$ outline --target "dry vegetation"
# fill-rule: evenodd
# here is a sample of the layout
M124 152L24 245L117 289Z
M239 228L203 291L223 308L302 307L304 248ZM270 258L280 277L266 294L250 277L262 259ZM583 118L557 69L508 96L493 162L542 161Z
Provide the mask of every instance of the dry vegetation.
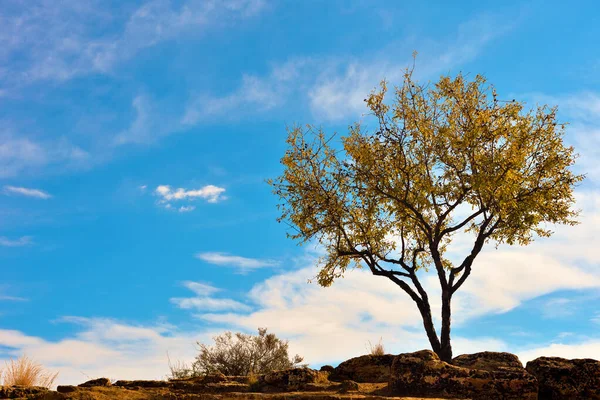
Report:
M0 381L3 385L8 386L18 385L30 387L33 386L39 386L49 388L53 385L58 375L58 373L53 374L45 370L42 365L24 355L16 360L12 359L5 363L5 369L0 371Z
M372 345L370 341L369 340L370 354L373 355L385 355L385 351L384 347L382 343L382 338L380 338L379 343L378 343L374 346Z

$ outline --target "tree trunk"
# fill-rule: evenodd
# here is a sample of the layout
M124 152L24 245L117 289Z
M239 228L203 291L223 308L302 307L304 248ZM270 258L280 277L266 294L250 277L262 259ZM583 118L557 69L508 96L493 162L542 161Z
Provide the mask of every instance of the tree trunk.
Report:
M420 312L422 317L424 327L426 332L433 351L439 356L441 348L440 342L436 333L432 319L430 305L426 299L421 303L417 303Z
M442 289L442 316L441 339L441 347L439 352L436 352L441 360L450 363L452 360L452 349L450 335L451 327L451 294L449 289Z

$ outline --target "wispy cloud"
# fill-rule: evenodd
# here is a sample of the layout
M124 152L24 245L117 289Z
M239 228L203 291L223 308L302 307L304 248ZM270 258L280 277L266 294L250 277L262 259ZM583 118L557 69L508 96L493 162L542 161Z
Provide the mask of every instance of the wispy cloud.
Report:
M13 6L5 8L0 16L0 40L3 44L0 54L0 62L6 67L0 70L0 79L5 75L13 77L12 81L24 83L47 79L62 81L81 75L108 72L117 64L132 57L141 50L174 38L183 33L201 34L218 25L225 26L260 13L265 8L266 0L230 0L214 1L192 0L181 2L165 0L149 0L128 14L107 12L102 2L97 0L82 2L74 0L64 0L59 7L51 0L33 0L26 2L14 2Z
M290 100L307 103L314 116L322 120L337 121L350 118L358 118L367 111L364 100L383 78L393 83L400 83L404 69L412 64L411 54L414 49L419 49L417 75L424 78L437 78L437 74L444 73L477 57L492 40L509 32L515 22L501 22L501 16L481 15L459 26L454 37L443 41L423 40L386 48L374 54L366 54L361 57L322 56L318 57L294 57L273 66L268 74L261 76L249 73L244 74L237 89L226 95L212 96L205 93L194 96L187 108L182 121L183 125L193 125L215 116L232 118L232 114L238 118L245 113L263 113L285 106Z
M262 259L249 258L218 252L204 252L196 254L196 257L208 263L216 265L220 265L238 268L241 273L244 273L256 269L266 267L273 267L280 264L276 260Z
M5 185L4 188L4 192L7 194L13 194L20 195L28 197L33 197L43 199L48 199L52 197L50 194L46 192L39 189L35 189Z
M222 290L205 283L198 282L186 281L182 285L194 292L196 296L189 298L171 298L170 301L178 307L182 309L193 309L201 312L233 310L234 311L248 311L252 309L247 305L235 300L227 298L216 298L211 296Z
M26 173L38 172L41 169L50 167L65 168L69 167L78 168L86 165L89 161L90 155L78 146L74 145L64 138L55 139L44 141L39 141L23 137L18 137L6 132L0 127L3 132L0 132L0 178L5 178L17 176Z
M291 94L302 89L304 82L315 68L315 62L308 58L294 58L284 63L273 66L268 76L262 77L246 73L242 77L240 85L235 91L224 96L213 96L205 93L194 96L187 108L181 121L182 125L193 125L204 120L214 117L239 117L248 112L264 112L284 105Z
M222 290L204 282L184 281L183 286L194 292L197 296L209 296L218 292Z
M19 247L26 246L32 244L32 238L29 236L23 236L17 239L12 239L12 240L6 237L2 236L1 238L0 236L0 246L9 247Z
M29 300L23 297L15 296L6 294L6 293L8 286L6 285L0 285L0 301L15 301L20 302L27 301Z
M227 198L222 194L226 191L224 188L211 185L204 186L199 189L192 189L190 190L183 188L172 189L169 185L159 185L155 190L155 194L161 198L160 202L165 203L171 201L173 201L203 199L210 203L216 203L224 200ZM187 212L192 210L183 210Z

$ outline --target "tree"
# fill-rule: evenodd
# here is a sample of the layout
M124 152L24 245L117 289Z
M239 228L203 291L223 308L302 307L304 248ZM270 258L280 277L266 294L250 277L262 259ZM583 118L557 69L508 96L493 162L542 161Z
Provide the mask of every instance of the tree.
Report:
M187 377L219 372L229 376L256 374L262 374L276 370L291 368L302 362L303 358L296 354L291 360L288 356L288 342L280 340L274 333L267 333L267 328L258 328L258 336L237 333L233 335L230 331L213 338L215 342L214 347L199 343L200 353L192 365L191 371L186 369L186 373L179 375Z
M547 224L576 224L577 211L572 210L574 186L584 178L570 170L576 159L573 148L563 145L564 125L556 122L557 108L544 106L525 113L523 102L498 100L495 88L478 74L472 81L460 74L454 78L443 75L435 85L417 83L407 68L402 86L395 88L395 100L392 105L386 104L387 83L383 81L379 90L373 91L365 101L376 120L377 131L370 133L355 123L337 147L334 138L311 126L288 129L288 148L282 160L283 174L269 183L282 202L278 206L282 213L278 221L286 221L295 231L287 235L301 243L317 240L326 250L317 277L319 285L327 286L343 275L351 263L357 267L367 266L372 274L390 279L407 293L416 304L433 351L444 361L452 361L451 333L451 298L470 275L474 261L487 242L527 245L537 236L547 237L552 234ZM429 299L418 278L417 271L431 268L437 274L441 288L441 329L439 338L433 324ZM460 262L453 263L444 256L456 234L473 234L473 246Z

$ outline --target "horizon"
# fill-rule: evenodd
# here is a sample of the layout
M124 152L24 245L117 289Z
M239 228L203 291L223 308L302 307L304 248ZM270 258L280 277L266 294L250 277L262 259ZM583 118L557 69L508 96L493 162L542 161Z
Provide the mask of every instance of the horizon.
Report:
M594 246L600 231L600 54L595 38L600 37L600 9L590 0L573 7L558 1L461 2L462 8L440 1L400 6L391 1L278 2L271 0L155 0L129 2L12 0L0 4L0 212L0 262L4 266L0 289L0 362L25 354L59 374L56 384L77 384L91 378L160 379L168 375L168 359L190 363L198 352L195 342L213 344L212 337L227 331L255 334L260 326L289 342L289 354L300 354L312 369L368 353L368 345L381 339L387 353L396 354L430 348L417 308L406 294L391 282L356 268L327 288L306 281L317 274L318 246L299 246L285 235L289 228L276 222L278 200L264 180L280 175L289 125L310 123L343 136L355 121L372 130L364 100L383 78L393 85L401 84L404 69L413 65L412 51L417 51L415 74L420 82L435 81L442 75L484 75L503 99L558 106L558 121L569 122L564 139L580 156L573 170L587 177L575 190L580 225L555 227L552 238L538 238L527 247L488 244L475 261L472 274L453 299L452 340L454 355L484 351L505 351L516 354L524 363L540 356L600 359L600 251ZM440 325L439 286L435 274L419 272L430 297L437 331ZM464 238L457 240L451 256L464 253Z

